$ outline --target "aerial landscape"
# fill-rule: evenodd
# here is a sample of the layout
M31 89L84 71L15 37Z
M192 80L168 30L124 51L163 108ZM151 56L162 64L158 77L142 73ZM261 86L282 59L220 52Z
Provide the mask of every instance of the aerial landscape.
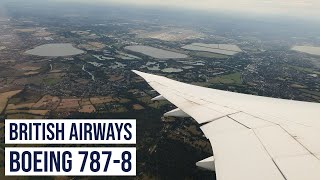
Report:
M229 17L230 25L219 20L222 15L197 13L184 15L182 11L164 10L146 10L137 8L133 10L127 7L118 8L114 5L105 6L62 4L57 3L49 5L42 3L36 5L12 2L0 5L0 136L0 180L4 172L4 119L81 119L124 118L137 119L137 176L131 179L214 179L214 174L195 167L196 162L211 155L212 151L210 143L205 137L195 121L190 118L161 117L175 106L166 101L151 101L157 94L139 77L131 71L136 70L164 76L186 83L228 91L278 98L320 103L320 45L319 28L305 23L300 30L301 25L289 20L278 26L280 19L269 19L262 21ZM245 26L249 22L255 24L257 28ZM89 177L74 177L74 179L94 179ZM64 177L50 179L69 179ZM276 31L271 29L280 28Z

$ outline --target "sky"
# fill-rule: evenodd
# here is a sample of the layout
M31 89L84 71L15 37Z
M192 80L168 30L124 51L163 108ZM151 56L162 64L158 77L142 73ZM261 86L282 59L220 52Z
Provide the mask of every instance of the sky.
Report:
M92 3L110 3L110 2L119 4L130 5L153 6L157 6L181 8L186 8L198 10L211 11L216 11L244 13L248 14L252 13L256 14L277 15L295 16L298 17L302 16L310 18L320 18L320 0L59 0L62 1L70 1Z

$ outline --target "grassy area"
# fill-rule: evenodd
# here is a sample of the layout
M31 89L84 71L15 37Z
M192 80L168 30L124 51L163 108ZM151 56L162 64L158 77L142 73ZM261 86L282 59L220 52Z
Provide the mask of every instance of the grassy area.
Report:
M229 56L221 54L217 54L208 52L190 52L190 55L193 56L201 57L206 58L210 58L221 59L225 59L229 58Z
M20 114L11 114L7 115L7 119L41 119L44 117L42 116L30 114L18 113Z
M118 106L115 108L111 110L110 111L110 112L115 113L121 113L128 112L128 111L125 107L118 105L120 106Z
M28 90L24 90L24 91L9 99L8 104L20 104L35 103L39 101L42 97L43 96L39 93L35 91Z
M225 75L210 79L209 82L211 84L215 84L219 83L226 84L242 84L242 82L241 73L237 72L236 73Z
M320 72L318 71L316 71L310 68L299 67L297 66L290 65L288 66L298 71L302 71L310 74L315 74L320 75Z
M7 109L6 114L30 114L42 116L46 115L49 111L50 110L8 110Z
M150 106L150 107L158 109L163 106L169 104L170 104L170 102L165 100L164 101L160 101L154 102L148 105Z
M0 115L3 112L10 98L16 95L22 91L23 90L18 90L14 91L11 91L3 93L0 94Z
M148 105L148 106L153 108L158 109L163 106L166 105L171 103L165 100L163 101L158 101L154 102L150 100L153 98L149 96L145 96L145 97L138 98L139 101L143 103Z
M318 91L312 91L304 89L298 89L301 91L307 94L309 94L320 97L320 92Z
M143 96L145 97L137 98L140 102L142 102L146 104L151 104L152 103L151 99L153 98L149 96Z
M51 86L56 84L60 82L61 79L55 78L47 78L42 81L47 85Z

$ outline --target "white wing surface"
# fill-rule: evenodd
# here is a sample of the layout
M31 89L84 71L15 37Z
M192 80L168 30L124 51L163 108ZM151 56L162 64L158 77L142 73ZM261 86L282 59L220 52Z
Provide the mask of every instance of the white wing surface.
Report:
M211 170L216 170L217 180L320 180L320 104L263 97L230 92L201 87L179 82L163 77L137 71L133 71L137 74L144 78L150 86L160 94L155 100L161 100L166 99L178 107L164 116L170 116L185 117L189 116L196 120L201 126L202 130L211 143L214 155L197 163L198 166Z

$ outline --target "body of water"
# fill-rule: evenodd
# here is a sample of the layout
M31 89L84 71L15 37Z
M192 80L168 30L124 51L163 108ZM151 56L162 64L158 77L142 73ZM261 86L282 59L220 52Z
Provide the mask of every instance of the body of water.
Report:
M128 46L124 48L130 51L141 53L148 56L159 59L183 59L188 57L187 55L170 51L165 50L148 46Z
M161 70L162 72L171 73L182 72L183 70L184 69L172 68L166 68Z
M95 76L90 72L85 69L85 65L83 65L82 70L90 75L92 80L95 81Z
M33 49L26 51L27 54L39 56L50 57L54 57L69 56L76 55L84 53L84 51L78 49L73 47L73 45L68 43L62 43L60 44L47 44L36 47Z
M229 55L229 56L234 55L242 51L238 46L230 44L210 44L198 43L195 43L181 47L184 49L194 51L198 51L209 52L218 54Z

